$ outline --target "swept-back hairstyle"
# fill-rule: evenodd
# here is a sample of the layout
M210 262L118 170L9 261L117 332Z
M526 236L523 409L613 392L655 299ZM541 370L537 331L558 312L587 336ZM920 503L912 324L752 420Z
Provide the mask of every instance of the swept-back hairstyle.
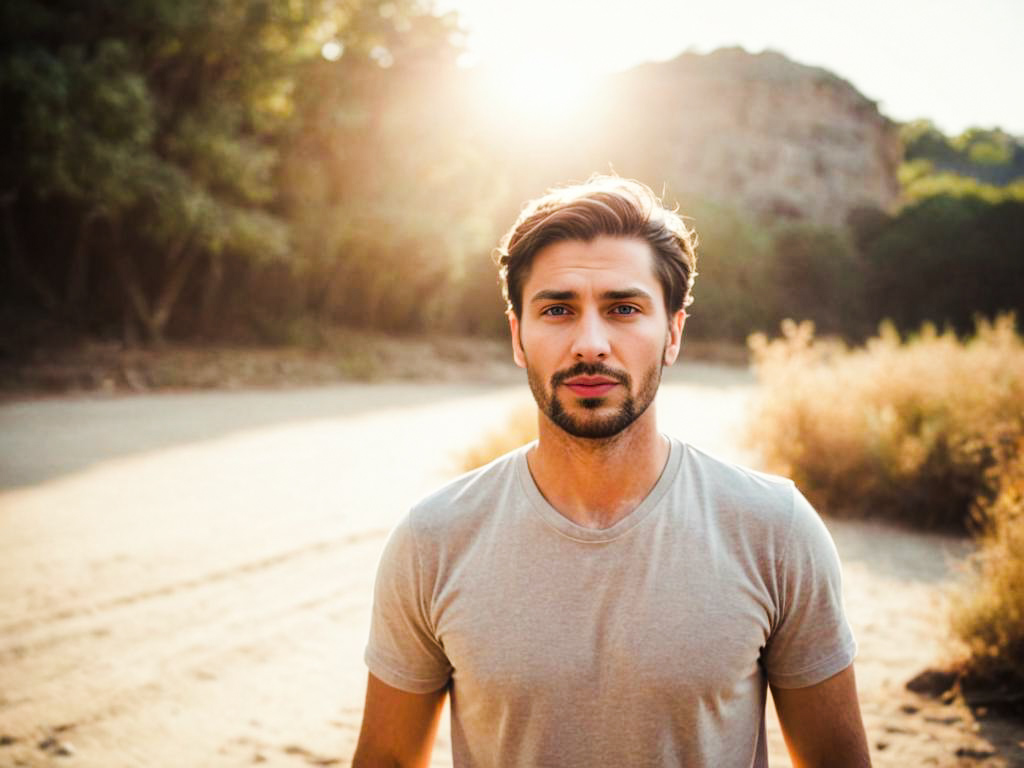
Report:
M543 196L527 204L514 225L503 238L496 254L502 292L509 310L521 318L524 285L528 277L535 255L544 247L562 241L574 240L589 242L600 236L635 238L648 242L654 254L654 270L663 290L666 311L670 316L692 303L691 291L696 273L696 234L688 229L678 214L666 208L652 190L640 182L615 176L597 175L582 184L553 189Z

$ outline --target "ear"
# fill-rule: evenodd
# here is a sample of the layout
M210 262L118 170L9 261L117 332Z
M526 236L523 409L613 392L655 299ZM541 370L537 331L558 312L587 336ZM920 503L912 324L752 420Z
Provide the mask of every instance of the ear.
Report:
M686 317L685 310L679 309L670 319L667 334L664 356L664 364L669 365L673 364L677 358L680 350L684 325Z
M522 368L526 368L526 357L521 342L519 324L519 320L511 309L507 309L506 314L510 328L514 360L517 365Z

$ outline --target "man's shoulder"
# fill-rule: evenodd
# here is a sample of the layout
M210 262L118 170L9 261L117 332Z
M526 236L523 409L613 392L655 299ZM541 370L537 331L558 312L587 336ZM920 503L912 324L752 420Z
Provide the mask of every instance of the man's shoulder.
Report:
M410 521L418 531L440 533L448 532L454 527L474 526L480 523L482 518L490 515L498 508L506 503L519 491L518 466L527 447L523 446L503 455L484 465L457 477L430 493L413 506L409 514Z
M769 531L781 532L790 528L794 515L811 509L790 479L751 468L719 457L688 444L683 444L683 456L680 474L679 492L685 494L688 501L699 505L713 514L718 523L753 536L767 535Z
M810 551L821 552L834 549L826 527L819 514L789 478L760 471L722 459L690 446L685 446L682 475L690 483L690 494L684 499L700 510L699 516L709 533L713 531L719 542L726 542L732 550L755 553L762 565L779 566L781 559Z
M795 490L792 480L782 476L761 471L720 457L687 443L682 443L683 461L683 469L686 477L698 487L709 492L757 498L766 501L788 501Z

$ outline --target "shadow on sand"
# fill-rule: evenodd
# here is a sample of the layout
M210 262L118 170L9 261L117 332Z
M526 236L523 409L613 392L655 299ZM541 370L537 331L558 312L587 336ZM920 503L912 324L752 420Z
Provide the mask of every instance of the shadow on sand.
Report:
M418 383L383 383L379 384L352 384L285 390L152 394L106 397L79 397L11 403L0 406L0 491L30 486L80 471L108 460L221 437L238 432L307 421L359 416L374 411L416 407L495 391L495 386Z

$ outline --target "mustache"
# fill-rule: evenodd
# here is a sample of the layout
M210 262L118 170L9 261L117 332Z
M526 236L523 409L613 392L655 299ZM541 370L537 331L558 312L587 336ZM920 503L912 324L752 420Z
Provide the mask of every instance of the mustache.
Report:
M569 379L578 376L603 376L613 379L629 388L631 383L631 378L627 373L613 369L602 363L588 363L580 362L567 369L554 373L551 378L552 391Z

